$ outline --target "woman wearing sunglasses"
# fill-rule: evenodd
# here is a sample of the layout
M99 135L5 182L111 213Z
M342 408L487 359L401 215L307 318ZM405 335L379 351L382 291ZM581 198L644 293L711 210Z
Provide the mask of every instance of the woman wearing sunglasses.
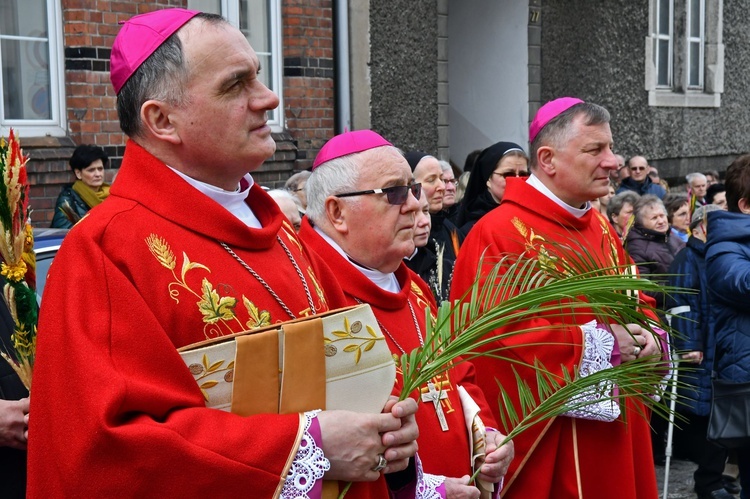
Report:
M459 212L457 223L461 231L465 236L478 220L487 213L499 205L505 191L506 179L510 177L528 177L528 157L520 146L511 142L498 142L482 151L475 163Z

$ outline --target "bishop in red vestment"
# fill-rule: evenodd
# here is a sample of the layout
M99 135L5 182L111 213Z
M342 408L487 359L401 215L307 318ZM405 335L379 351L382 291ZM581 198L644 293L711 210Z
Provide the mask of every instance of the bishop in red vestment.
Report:
M451 299L460 299L471 287L479 273L484 279L502 254L544 258L552 265L559 256L553 243L567 243L573 238L586 248L590 258L605 267L630 263L618 238L608 221L587 203L608 189L608 172L618 166L610 145L609 114L603 108L574 99L559 99L542 108L532 124L532 176L527 180L510 178L501 205L481 219L469 234L459 254L451 290ZM657 494L648 421L639 411L646 411L628 400L626 422L616 405L606 401L597 403L593 395L594 404L587 412L572 412L536 426L515 438L516 458L511 464L502 496L508 498L563 499L605 497L609 499L657 498ZM534 327L538 330L497 341L486 348L512 347L508 354L531 365L538 359L549 371L587 374L642 355L652 355L658 351L657 343L649 332L633 327L629 335L622 327L597 324L593 315L577 312L566 316L539 316L518 327ZM498 382L514 395L517 373L536 391L535 370L488 357L474 359L479 383L489 400L498 400ZM499 405L489 404L500 421ZM519 414L521 405L515 394L514 404ZM571 251L563 258L577 258ZM546 124L548 133L538 133Z
M167 9L137 16L123 26L112 50L112 72L123 130L131 136L111 195L70 231L51 268L41 310L30 425L28 497L321 497L322 478L368 482L355 485L356 497L389 497L382 472L403 470L416 449L415 403L399 404L389 413L373 415L342 411L296 414L262 414L244 417L206 407L201 390L176 349L195 342L329 310L332 303L344 303L340 289L320 287L324 264L305 249L275 203L248 175L276 150L264 114L278 105L278 98L257 79L258 59L244 36L223 19L181 9ZM161 84L171 88L168 97L158 93Z
M304 243L333 269L333 276L323 276L325 288L328 277L333 277L343 289L347 304L367 303L371 306L391 350L396 358L422 345L426 332L426 320L434 320L436 305L429 287L403 263L403 259L414 251L413 235L414 215L419 207L414 188L409 186L412 177L405 160L389 143L373 132L365 130L343 134L332 139L321 150L307 183L308 207L300 235ZM474 369L471 363L461 361L412 396L424 402L417 413L419 454L426 475L420 490L423 497L439 497L427 492L432 489L443 495L452 484L443 481L472 475L469 435L459 392L460 385L481 408L479 415L486 426L496 427L482 392L476 385ZM492 483L500 480L512 453L508 448L494 450L502 437L497 431L489 431L490 446L488 468ZM394 394L400 393L402 379L398 379ZM392 191L378 192L381 185Z

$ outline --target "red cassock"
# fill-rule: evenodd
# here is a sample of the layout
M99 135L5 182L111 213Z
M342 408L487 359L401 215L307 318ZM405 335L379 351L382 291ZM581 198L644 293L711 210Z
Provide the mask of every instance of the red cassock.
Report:
M274 202L255 184L246 200L264 228L252 229L185 181L131 140L109 198L70 231L51 268L41 311L31 407L28 497L274 497L279 492L299 445L301 416L268 414L246 417L206 408L200 388L175 349L205 339L328 310L331 302L343 302L340 289L321 290L319 279L323 263L304 248ZM361 497L388 497L383 479L361 486ZM219 243L224 243L257 274L253 275ZM271 288L283 302L271 297Z
M625 419L621 416L611 423L561 416L533 427L515 438L515 458L511 464L502 495L506 498L606 498L610 499L657 498L657 492L648 421L640 412L646 409L628 401ZM483 278L502 254L519 255L525 251L532 256L555 252L552 242L563 243L573 238L585 246L590 256L605 266L630 264L615 232L606 219L594 209L577 218L523 180L509 179L501 205L483 217L471 231L460 250L453 277L450 299L460 299L475 281L481 261ZM583 357L583 336L580 326L594 319L592 314L572 311L564 317L539 316L517 327L539 327L537 331L498 340L488 347L516 346L505 354L531 364L538 359L549 371L561 373L563 368L572 373ZM497 420L501 420L497 401L500 393L496 380L514 397L516 412L521 413L515 387L517 383L513 368L530 384L533 393L537 391L533 370L502 360L479 356L474 361L480 386L484 391ZM518 347L532 342L537 346Z
M402 263L395 274L401 289L398 293L387 292L375 284L346 259L315 231L306 217L300 235L307 248L316 253L329 265L344 292L347 304L368 303L372 308L392 353L400 357L403 350L409 352L420 345L420 333L424 338L425 330L426 310L434 317L436 307L433 296L428 287L419 277ZM416 418L420 432L418 440L420 458L426 473L456 477L471 474L468 434L457 387L462 385L480 407L480 416L487 427L497 427L483 395L477 385L473 365L467 361L453 366L448 373L433 380L434 386L448 396L439 402L449 429L443 432L433 402L421 402L421 393L411 395L421 403ZM399 368L394 394L398 394L402 385L401 371ZM329 285L324 275L324 286Z

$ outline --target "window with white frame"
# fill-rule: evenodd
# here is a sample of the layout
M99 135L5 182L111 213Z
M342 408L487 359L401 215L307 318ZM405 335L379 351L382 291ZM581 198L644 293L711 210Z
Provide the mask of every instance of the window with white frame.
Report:
M61 29L62 21L59 0L3 0L0 4L0 85L0 135L6 136L9 128L13 127L23 136L64 136L66 132L65 120L63 46Z
M188 8L222 15L231 23L242 31L255 51L260 61L261 71L259 76L263 83L276 93L282 102L282 80L283 62L281 54L281 0L188 0ZM269 114L269 124L274 131L281 131L283 127L283 101L279 106Z
M649 35L646 39L645 87L649 95L649 105L671 107L719 107L723 85L724 47L722 42L723 0L649 0Z

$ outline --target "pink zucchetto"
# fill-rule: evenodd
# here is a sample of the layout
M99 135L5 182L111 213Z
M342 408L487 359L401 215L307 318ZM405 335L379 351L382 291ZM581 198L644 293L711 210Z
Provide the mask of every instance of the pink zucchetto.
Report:
M169 8L135 16L126 21L116 37L111 51L110 64L110 79L117 94L128 80L148 57L152 54L173 34L191 19L201 12L177 8Z
M581 99L570 97L563 97L548 102L539 109L529 128L529 142L532 143L540 131L553 119L572 107L577 104L585 102Z
M336 136L329 140L320 150L316 157L312 167L313 170L325 162L351 154L357 153L378 147L385 146L392 146L392 144L375 132L368 130L359 130L344 133Z

